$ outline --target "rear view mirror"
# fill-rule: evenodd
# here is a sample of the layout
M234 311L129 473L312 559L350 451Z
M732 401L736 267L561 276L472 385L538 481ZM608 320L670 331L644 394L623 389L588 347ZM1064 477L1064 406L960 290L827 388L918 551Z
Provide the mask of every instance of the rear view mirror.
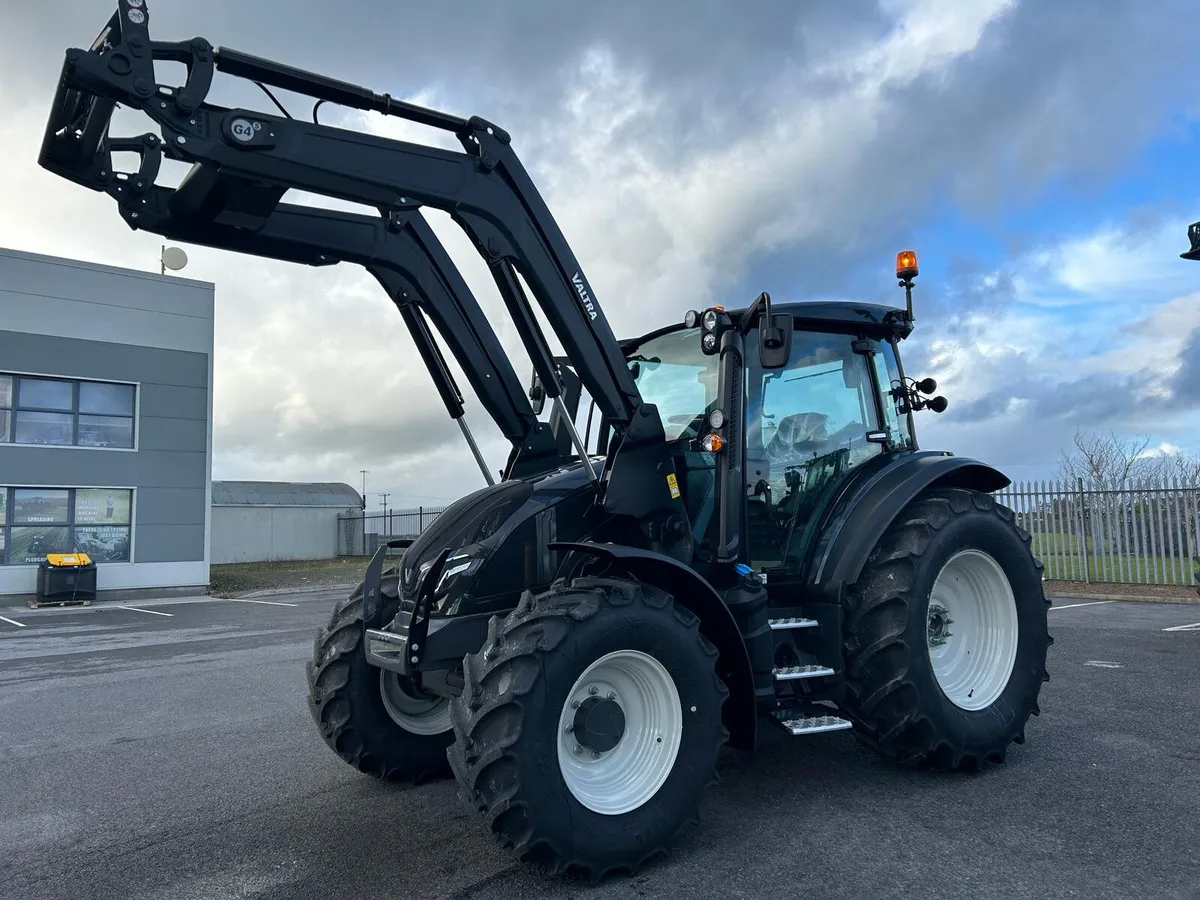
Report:
M764 369L778 369L787 366L790 355L793 333L793 318L786 314L763 316L759 324L759 349L760 363Z

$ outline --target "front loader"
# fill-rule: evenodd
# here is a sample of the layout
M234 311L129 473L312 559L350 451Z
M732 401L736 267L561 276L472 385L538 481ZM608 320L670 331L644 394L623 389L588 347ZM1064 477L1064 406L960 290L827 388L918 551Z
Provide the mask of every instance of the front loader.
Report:
M946 409L933 381L905 376L898 346L911 332L915 254L899 253L896 269L907 303L774 303L766 291L746 307L696 309L642 336L617 340L586 275L502 128L477 117L464 119L197 39L175 43L151 40L145 0L122 0L91 48L68 50L38 160L44 169L114 198L127 225L179 240L313 266L344 262L365 266L395 301L450 415L460 423L487 484L450 505L389 567L386 546L369 561L362 582L317 634L308 672L310 710L325 742L346 762L381 779L454 777L464 799L499 843L524 862L592 877L636 868L668 850L699 809L723 745L752 751L766 726L800 738L845 730L896 761L969 772L1003 760L1037 708L1050 643L1040 567L1015 516L993 496L1010 479L983 462L917 447L914 412ZM282 114L219 107L205 99L216 71L332 104L398 116L455 134L462 152L392 140ZM484 258L533 364L535 381L527 394L470 291L421 215L422 206L446 211ZM431 320L511 447L506 465L493 475L465 425L463 399L431 334ZM160 133L115 139L107 133L115 104L145 112ZM378 217L282 203L290 189L368 205ZM154 184L163 158L193 166L176 189ZM188 74L183 86L157 82L154 61L183 62ZM112 152L139 152L138 172L114 173ZM552 353L518 274L563 348ZM554 404L549 424L538 417L547 398Z

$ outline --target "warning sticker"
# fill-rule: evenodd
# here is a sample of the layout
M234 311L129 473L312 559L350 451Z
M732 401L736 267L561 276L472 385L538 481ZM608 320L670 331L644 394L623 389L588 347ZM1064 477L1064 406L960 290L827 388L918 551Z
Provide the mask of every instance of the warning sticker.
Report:
M670 491L672 499L678 499L680 496L680 491L678 486L677 477L674 473L667 474L667 481Z

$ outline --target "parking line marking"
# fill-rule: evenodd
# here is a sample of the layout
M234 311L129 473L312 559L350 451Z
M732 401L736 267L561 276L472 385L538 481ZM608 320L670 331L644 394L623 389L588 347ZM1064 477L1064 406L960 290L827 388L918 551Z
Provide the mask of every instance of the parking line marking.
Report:
M1059 606L1051 606L1051 609L1066 609L1111 603L1118 602L1114 600L1106 600L1104 601L1096 601Z
M1185 631L1192 630L1200 630L1200 622L1195 623L1170 627L1162 629L1165 632Z
M1 620L17 627L27 627L26 623L22 623L11 619L4 616L0 616L0 620Z
M131 611L135 611L155 615L167 617L173 617L174 614L134 607L123 606L121 607L112 607L115 609L123 609Z
M258 604L288 607L297 607L299 604L273 601L259 600L244 598L221 598L233 602L254 603Z
M1085 663L1085 666L1099 667L1104 668L1118 669L1123 667L1123 664L1109 661L1097 660L1090 660Z

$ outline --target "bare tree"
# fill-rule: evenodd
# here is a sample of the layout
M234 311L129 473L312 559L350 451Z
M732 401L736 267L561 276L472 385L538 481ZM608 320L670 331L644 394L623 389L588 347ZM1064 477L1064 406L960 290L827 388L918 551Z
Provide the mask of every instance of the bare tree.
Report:
M1177 453L1165 453L1155 457L1149 462L1155 478L1165 483L1178 484L1183 487L1200 487L1200 452L1181 451Z
M1086 487L1118 486L1126 483L1131 476L1143 474L1147 461L1143 454L1149 446L1149 438L1123 438L1110 431L1107 435L1099 435L1089 431L1077 430L1073 440L1073 449L1064 452L1059 464L1059 479L1073 485L1081 479Z
M1081 479L1086 488L1129 486L1131 480L1166 483L1178 483L1183 486L1200 486L1200 451L1194 452L1159 453L1149 452L1150 439L1145 437L1123 437L1111 432L1100 434L1082 430L1075 433L1072 448L1064 452L1058 466L1058 477L1073 486Z

